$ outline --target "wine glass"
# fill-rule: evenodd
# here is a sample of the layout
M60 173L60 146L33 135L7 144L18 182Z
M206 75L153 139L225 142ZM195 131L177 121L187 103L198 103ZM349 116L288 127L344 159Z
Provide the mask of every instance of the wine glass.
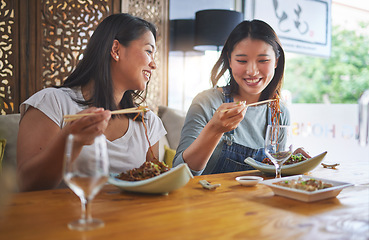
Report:
M93 219L91 216L91 208L90 204L93 199L107 181L109 174L109 163L105 135L96 136L91 142L83 142L76 136L70 134L67 139L64 160L64 180L71 190L80 198L82 209L81 219L76 220L68 224L68 227L73 230L77 230L82 231L95 229L104 226L104 222L98 219Z
M281 172L282 166L286 160L288 160L292 153L292 131L291 126L281 125L268 125L266 133L265 144L265 152L268 158L272 161L275 166L276 170L276 178L281 178Z

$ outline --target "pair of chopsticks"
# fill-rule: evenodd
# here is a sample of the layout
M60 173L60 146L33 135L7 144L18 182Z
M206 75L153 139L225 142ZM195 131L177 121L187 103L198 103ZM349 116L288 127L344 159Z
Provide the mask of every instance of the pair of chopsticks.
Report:
M246 107L258 105L274 101L278 100L276 99L269 99L267 100L261 101L249 104L246 104ZM226 109L218 111L219 112L227 112L231 109Z
M134 113L145 112L149 110L147 106L143 107L136 107L124 109L116 110L111 112L112 115L121 114L127 114ZM66 115L63 117L65 122L70 122L75 120L86 116L90 116L95 114L97 113L80 113L82 114Z

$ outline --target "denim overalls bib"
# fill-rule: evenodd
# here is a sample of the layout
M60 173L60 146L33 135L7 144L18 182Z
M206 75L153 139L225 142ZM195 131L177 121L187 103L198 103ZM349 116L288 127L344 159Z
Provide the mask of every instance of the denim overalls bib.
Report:
M265 157L264 148L257 149L253 149L233 142L233 138L234 130L225 133L224 137L222 150L218 161L215 167L212 172L212 174L219 173L232 172L239 171L254 170L254 168L247 164L243 162L247 157L251 157L256 160L261 162ZM228 102L233 102L233 98L230 93L230 89L227 85L227 87L223 87L223 93L225 97L225 102L230 103ZM267 116L268 114L268 120L267 118L268 125L271 125L271 112L268 107Z

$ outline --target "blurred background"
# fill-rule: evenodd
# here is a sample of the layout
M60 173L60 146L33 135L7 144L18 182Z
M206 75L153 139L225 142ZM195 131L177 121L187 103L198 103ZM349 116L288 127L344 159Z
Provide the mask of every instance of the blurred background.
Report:
M285 82L282 96L289 107L295 132L300 139L298 144L306 148L313 156L328 150L326 161L337 162L341 159L369 159L369 149L366 136L362 148L358 143L358 102L360 97L369 86L369 1L355 0L159 0L62 0L58 1L40 0L2 0L0 6L0 139L7 141L4 155L4 147L0 148L0 159L5 156L5 160L15 164L15 153L10 161L9 152L15 152L18 121L14 119L10 127L9 119L14 115L19 114L19 104L40 89L61 84L74 68L83 55L83 51L90 36L100 21L112 13L126 12L143 18L154 23L158 29L156 62L158 67L153 74L148 87L147 104L156 113L159 106L166 106L185 113L195 95L210 87L210 72L219 55L226 38L235 25L244 19L262 19L274 28L281 40L286 53ZM227 77L219 82L220 87L226 83ZM367 135L368 127L367 122L364 129ZM10 115L6 122L3 117ZM368 115L366 107L364 115Z
M367 31L369 22L369 2L357 0L308 1L288 0L278 1L268 0L246 1L241 2L230 0L169 0L169 17L171 24L171 33L175 32L178 21L195 21L196 12L208 9L221 9L238 11L243 13L245 19L257 18L268 22L276 31L281 40L286 53L286 68L284 89L289 102L293 103L356 104L364 89L369 88L368 70L369 56L369 32ZM171 36L171 46L176 45L169 51L169 63L168 106L186 111L194 96L199 92L210 87L210 71L220 53L215 50L196 51L187 45L192 41L188 38L182 45L178 46L178 41ZM196 29L192 25L193 33ZM307 41L313 43L308 46Z
M299 139L297 144L302 146L314 156L324 151L328 151L325 162L338 163L342 158L355 160L363 158L369 160L369 147L360 147L357 140L358 136L358 100L365 89L369 89L369 30L369 2L356 0L310 1L296 0L288 0L224 1L220 0L216 1L196 0L190 1L170 0L169 11L172 33L174 22L186 19L196 20L196 12L205 9L222 9L238 11L243 13L245 19L261 19L267 22L274 28L281 40L286 53L285 82L283 88L283 97L289 107L295 132ZM195 51L184 46L182 50L178 47L169 53L168 70L168 106L186 111L195 95L200 92L211 87L210 76L211 69L219 56L219 52L213 49L201 51Z

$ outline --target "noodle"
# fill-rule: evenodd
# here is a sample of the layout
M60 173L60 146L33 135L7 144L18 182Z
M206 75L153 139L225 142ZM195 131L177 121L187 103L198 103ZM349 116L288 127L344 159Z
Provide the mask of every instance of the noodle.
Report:
M155 155L152 149L152 147L148 137L147 131L147 127L144 121L144 113L147 111L143 111L142 113L143 115L141 119L144 127L145 129L145 135L149 145L149 150L152 155L152 156L155 161L159 161L158 160ZM141 113L138 113L133 119L134 122ZM143 107L138 107L141 108Z
M135 168L124 173L119 174L116 178L127 181L138 181L148 179L159 175L169 170L168 166L162 162L157 161L155 163L151 161L145 161L139 168Z
M288 160L285 161L283 165L289 165L302 162L311 158L307 157L300 153L296 153L298 154L291 154L291 155ZM263 163L269 165L274 165L272 161L268 158L264 158L262 162Z
M273 184L285 187L289 187L290 188L303 190L311 192L327 188L333 187L333 184L323 182L323 181L312 178L308 179L305 179L301 177L297 178L299 179L294 179L281 181L273 183Z
M138 181L154 177L159 175L169 170L169 167L164 163L159 161L155 155L152 148L151 143L150 143L147 131L147 127L144 120L144 115L146 111L145 109L142 113L143 114L141 119L144 127L145 129L145 135L149 145L149 150L153 158L153 161L145 161L139 168L135 168L124 173L119 174L116 178L127 181ZM133 122L134 121L139 117L141 113L139 113L133 118ZM139 107L139 109L143 109L143 107Z
M280 126L280 121L279 123L281 111L280 108L280 98L278 94L276 92L275 97L276 100L269 103L269 105L271 109L271 120L272 126ZM280 130L278 128L273 128L272 131L273 131L272 134L271 143L275 142L278 142L278 136L279 132L278 131L276 136L274 131L277 129ZM275 135L276 137L277 135L277 139L274 139Z
M281 111L280 108L280 98L278 94L276 92L275 97L276 100L269 103L269 105L272 111L271 121L273 126L278 126L281 124L279 123Z

